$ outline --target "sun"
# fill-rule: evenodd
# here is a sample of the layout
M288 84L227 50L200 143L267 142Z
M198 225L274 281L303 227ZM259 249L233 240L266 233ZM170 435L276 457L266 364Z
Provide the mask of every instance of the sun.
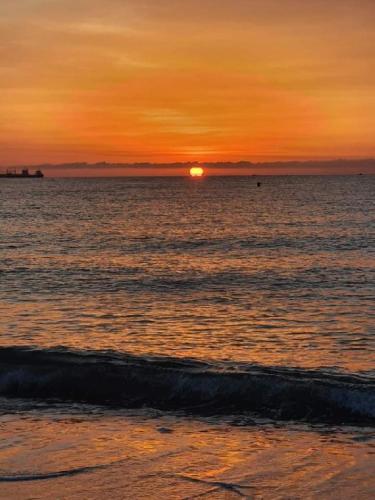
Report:
M199 177L203 176L204 172L203 168L199 167L192 167L190 170L190 176L195 177Z

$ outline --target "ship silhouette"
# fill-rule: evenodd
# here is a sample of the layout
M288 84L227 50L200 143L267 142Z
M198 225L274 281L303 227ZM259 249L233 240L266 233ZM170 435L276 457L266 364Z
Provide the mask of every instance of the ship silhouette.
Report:
M14 169L7 169L5 173L0 173L0 178L43 178L44 176L43 172L40 170L36 170L35 173L30 173L28 169L24 169L19 173Z

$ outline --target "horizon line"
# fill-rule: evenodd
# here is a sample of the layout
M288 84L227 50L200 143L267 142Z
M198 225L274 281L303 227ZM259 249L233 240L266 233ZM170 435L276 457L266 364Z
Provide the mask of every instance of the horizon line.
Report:
M267 160L263 161L241 160L234 161L232 160L208 161L181 161L155 162L151 161L123 162L96 161L92 162L84 161L54 162L43 162L21 163L4 165L0 163L0 168L18 168L30 166L31 167L72 167L76 168L85 167L91 167L100 168L108 165L114 168L118 168L130 166L139 168L146 167L165 167L163 168L193 165L195 164L200 165L215 166L219 168L222 166L228 166L232 165L238 168L242 163L246 169L249 166L257 167L262 166L273 165L308 164L315 163L326 164L338 162L351 162L355 163L366 162L375 162L375 157L348 157L322 158L303 159Z

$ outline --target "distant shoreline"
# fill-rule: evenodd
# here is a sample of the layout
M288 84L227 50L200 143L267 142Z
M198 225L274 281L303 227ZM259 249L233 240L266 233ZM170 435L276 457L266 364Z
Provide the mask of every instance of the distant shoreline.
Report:
M121 163L98 162L94 163L82 162L60 163L46 163L0 166L0 171L8 169L34 168L45 172L47 177L139 177L177 177L186 176L191 166L196 165L203 166L207 176L242 176L267 175L375 175L375 158L361 159L345 159L317 160L252 162L248 161L228 162L187 162L153 163L149 162Z

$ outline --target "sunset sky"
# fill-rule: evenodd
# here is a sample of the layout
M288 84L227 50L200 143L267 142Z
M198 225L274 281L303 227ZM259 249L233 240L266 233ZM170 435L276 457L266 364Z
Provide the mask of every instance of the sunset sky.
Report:
M360 158L375 157L375 0L89 0L0 0L0 165L75 162L158 162L269 161L295 159Z

